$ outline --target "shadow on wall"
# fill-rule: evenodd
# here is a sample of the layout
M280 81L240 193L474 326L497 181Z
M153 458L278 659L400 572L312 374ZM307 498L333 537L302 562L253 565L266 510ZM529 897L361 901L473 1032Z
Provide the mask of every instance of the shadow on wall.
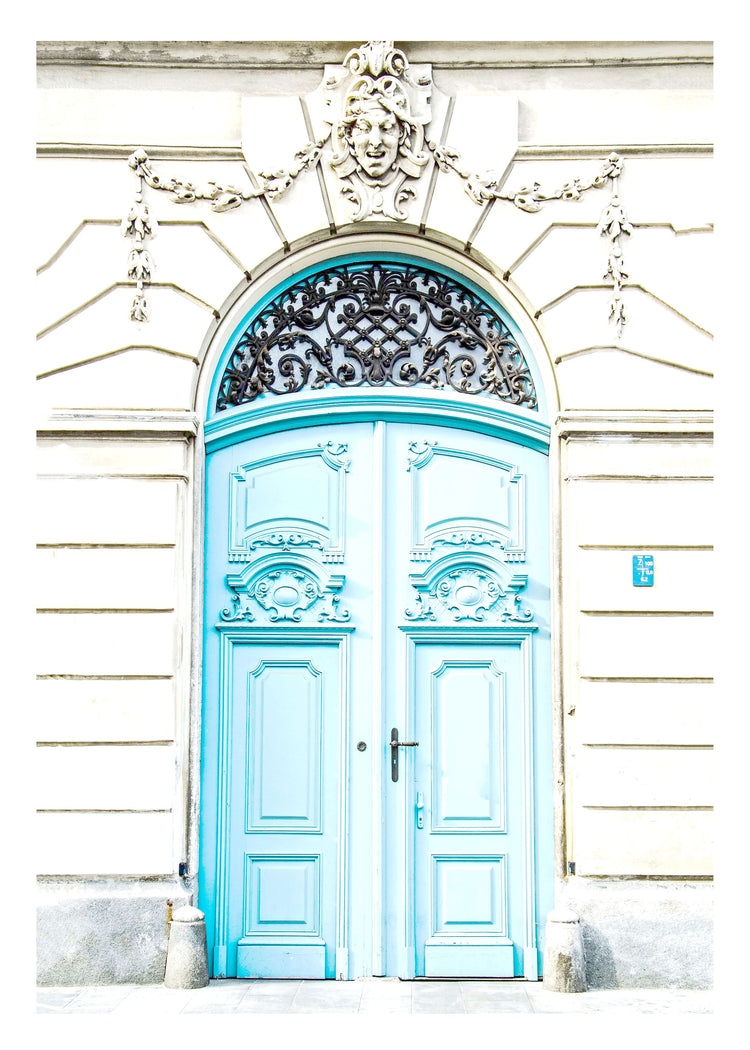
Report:
M619 987L614 957L608 940L599 929L581 921L581 931L585 955L587 984L591 988L615 988Z
M619 988L649 988L702 989L711 988L713 983L713 931L710 916L685 916L679 907L673 907L674 914L637 918L624 909L620 915L609 914L606 920L595 926L581 919L581 930L585 953L588 988L614 989Z

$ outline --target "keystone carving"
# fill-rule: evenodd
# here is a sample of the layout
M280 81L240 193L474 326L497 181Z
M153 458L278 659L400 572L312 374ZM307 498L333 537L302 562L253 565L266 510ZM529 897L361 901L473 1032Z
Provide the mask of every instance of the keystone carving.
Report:
M329 166L346 184L341 192L354 206L352 221L359 221L378 213L396 220L405 220L408 216L403 206L414 193L407 180L419 178L429 161L429 154L423 150L425 126L431 121L429 74L425 72L415 78L409 73L409 64L403 52L394 48L392 42L372 42L350 52L345 59L340 73L332 73L326 83L326 120L330 124L334 151Z

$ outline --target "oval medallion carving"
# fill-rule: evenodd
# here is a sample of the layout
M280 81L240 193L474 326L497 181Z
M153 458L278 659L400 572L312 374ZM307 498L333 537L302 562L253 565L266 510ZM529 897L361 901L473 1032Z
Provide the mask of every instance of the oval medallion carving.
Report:
M299 591L292 587L288 586L283 586L276 589L273 594L273 600L275 604L285 607L291 606L297 603L300 596Z

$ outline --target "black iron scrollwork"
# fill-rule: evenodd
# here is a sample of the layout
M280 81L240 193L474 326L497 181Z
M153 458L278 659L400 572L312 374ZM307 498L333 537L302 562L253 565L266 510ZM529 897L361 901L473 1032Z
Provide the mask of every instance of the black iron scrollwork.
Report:
M341 387L382 386L412 387L422 383L438 389L447 386L460 393L490 396L532 409L538 408L535 387L524 355L500 316L476 294L444 274L410 264L367 262L335 266L299 280L262 310L250 323L237 342L222 378L216 402L217 411L253 401L265 392L279 395L334 385Z

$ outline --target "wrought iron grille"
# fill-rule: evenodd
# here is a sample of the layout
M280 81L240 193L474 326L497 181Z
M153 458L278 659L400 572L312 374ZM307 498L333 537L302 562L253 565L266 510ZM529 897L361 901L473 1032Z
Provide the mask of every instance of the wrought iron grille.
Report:
M298 281L267 306L249 324L236 345L221 380L216 405L218 411L252 401L263 394L291 394L306 388L378 386L414 387L419 383L469 394L489 396L532 409L538 408L534 384L525 357L500 316L474 293L447 276L420 266L396 263L367 262L334 266Z

